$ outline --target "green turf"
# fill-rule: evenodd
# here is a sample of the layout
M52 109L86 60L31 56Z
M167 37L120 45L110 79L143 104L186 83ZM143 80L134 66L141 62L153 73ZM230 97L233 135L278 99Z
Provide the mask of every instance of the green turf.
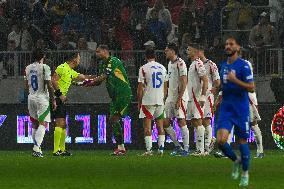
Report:
M121 188L126 189L157 189L162 188L185 189L219 189L225 189L238 188L238 181L232 181L230 177L231 165L233 164L227 159L217 159L213 157L169 157L168 152L162 157L155 156L149 157L140 157L136 155L142 151L130 151L126 157L109 157L110 151L74 151L73 157L53 157L48 154L43 158L32 158L29 152L0 151L0 188L3 189L68 189L117 189ZM264 159L252 159L249 188L258 189L271 189L284 188L284 183L283 179L284 171L284 155L283 151L266 151L266 155Z

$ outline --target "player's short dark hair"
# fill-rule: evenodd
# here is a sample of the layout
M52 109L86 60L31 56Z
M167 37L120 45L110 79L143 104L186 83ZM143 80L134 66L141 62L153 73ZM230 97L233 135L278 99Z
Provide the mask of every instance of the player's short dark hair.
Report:
M107 45L103 44L102 44L98 46L98 48L108 51L109 51L109 47Z
M152 59L156 58L155 51L152 49L146 49L145 51L145 55L146 59Z
M32 52L33 58L35 61L40 61L43 57L44 59L45 54L43 50L39 49L36 49Z
M66 57L67 61L69 61L74 59L78 57L79 51L70 51L72 52L68 52Z
M205 51L203 50L205 49L203 45L196 43L190 43L188 46L201 51Z
M167 46L167 48L173 50L177 55L178 53L178 47L176 43L168 43Z
M227 37L226 40L231 39L235 41L237 45L240 45L239 41L237 37L233 35L231 35Z

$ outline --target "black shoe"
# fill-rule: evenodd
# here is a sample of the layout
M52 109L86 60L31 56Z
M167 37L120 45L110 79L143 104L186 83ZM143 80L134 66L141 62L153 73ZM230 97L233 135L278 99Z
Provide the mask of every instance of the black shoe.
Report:
M61 156L63 154L59 151L58 151L54 153L53 152L53 156Z
M33 151L32 154L33 157L37 157L42 158L43 156L44 155L40 152Z
M72 153L69 152L65 150L66 151L61 152L61 156L72 156Z

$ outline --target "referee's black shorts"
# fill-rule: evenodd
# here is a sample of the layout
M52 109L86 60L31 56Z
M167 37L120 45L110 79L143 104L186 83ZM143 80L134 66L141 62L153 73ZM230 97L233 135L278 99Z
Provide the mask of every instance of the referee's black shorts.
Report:
M66 104L62 102L60 98L57 97L55 98L57 106L56 110L52 112L52 119L63 118L65 119L66 118L67 110L66 112L67 107L66 109Z

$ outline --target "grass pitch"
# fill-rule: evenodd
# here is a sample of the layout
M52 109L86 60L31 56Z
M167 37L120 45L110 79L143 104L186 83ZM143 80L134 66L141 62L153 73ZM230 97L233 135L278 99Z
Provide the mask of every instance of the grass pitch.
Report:
M32 158L30 152L8 151L0 151L0 188L3 189L101 189L161 189L184 189L229 189L238 188L239 181L233 181L230 177L232 162L227 159L217 159L213 156L205 157L170 157L168 150L163 157L156 156L148 157L141 157L136 155L143 151L131 151L124 157L113 157L109 156L110 151L73 151L74 155L71 157L54 157L46 153L44 158ZM255 189L273 189L284 188L284 183L283 179L284 171L284 151L266 151L264 159L252 159L250 175L250 185L246 188Z

